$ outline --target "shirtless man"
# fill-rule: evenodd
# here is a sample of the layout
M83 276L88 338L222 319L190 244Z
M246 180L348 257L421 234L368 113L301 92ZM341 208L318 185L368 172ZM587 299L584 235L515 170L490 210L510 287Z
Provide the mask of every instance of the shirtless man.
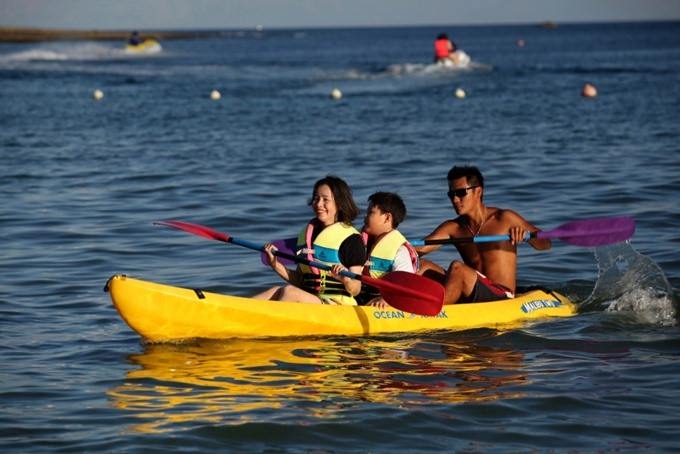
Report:
M516 286L517 252L517 244L523 241L527 232L535 232L540 230L517 213L511 210L487 206L483 203L484 187L483 177L476 167L453 167L448 174L449 196L458 217L444 222L425 238L427 240L509 234L511 241L484 243L457 243L456 247L463 261L454 260L446 271L438 265L423 259L418 273L439 281L445 286L444 304L453 304L459 302L481 302L514 297ZM528 243L536 250L546 250L552 246L549 239L529 239ZM429 245L415 248L421 256L438 249L442 245Z

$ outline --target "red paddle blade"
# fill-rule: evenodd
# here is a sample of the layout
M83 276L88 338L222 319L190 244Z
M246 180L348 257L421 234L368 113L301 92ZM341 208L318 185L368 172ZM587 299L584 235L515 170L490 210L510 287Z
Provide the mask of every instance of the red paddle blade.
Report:
M587 247L593 247L617 243L624 241L631 238L635 230L635 223L632 217L624 216L618 217L600 218L568 222L551 231L537 233L537 238L557 238L569 244Z
M182 221L168 220L166 221L155 221L153 225L159 225L173 228L185 231L206 238L225 242L229 242L230 236L224 233L219 232L211 228L204 226Z
M362 275L362 281L379 289L382 296L388 304L403 311L420 315L435 316L441 311L444 297L444 289L442 285L435 281L416 274L400 271L396 271L387 274L378 279Z

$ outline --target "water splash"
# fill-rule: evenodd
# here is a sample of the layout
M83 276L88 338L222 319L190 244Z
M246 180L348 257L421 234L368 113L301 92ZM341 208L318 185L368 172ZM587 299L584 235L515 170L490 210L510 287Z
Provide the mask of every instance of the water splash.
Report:
M637 319L644 323L655 324L665 326L674 326L677 322L677 311L673 296L673 289L659 265L650 258L639 253L627 242L595 248L595 255L598 265L598 278L591 295L583 304L583 308L600 308L604 306L606 311L613 312L629 312L634 313Z

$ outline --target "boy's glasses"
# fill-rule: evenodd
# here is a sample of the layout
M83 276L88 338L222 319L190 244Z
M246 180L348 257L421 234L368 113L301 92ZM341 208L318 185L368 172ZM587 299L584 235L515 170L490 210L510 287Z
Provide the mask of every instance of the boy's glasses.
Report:
M448 197L452 199L456 197L463 199L467 194L468 190L473 189L479 187L479 185L473 185L475 186L470 186L453 190L449 190L447 193Z

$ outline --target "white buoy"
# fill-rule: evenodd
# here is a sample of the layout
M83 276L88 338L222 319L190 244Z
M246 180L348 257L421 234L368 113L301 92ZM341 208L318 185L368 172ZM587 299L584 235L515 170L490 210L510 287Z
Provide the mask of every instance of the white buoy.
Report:
M525 40L523 39L518 39L516 42L517 47L524 47L526 44Z
M597 90L595 86L589 83L585 83L582 88L581 95L584 97L593 98L597 96Z
M213 100L217 100L221 99L221 93L217 90L213 89L209 97Z
M93 99L97 101L103 99L104 95L104 94L100 89L96 89L92 94Z
M462 99L466 97L466 92L461 88L457 88L455 92L455 94L456 98L461 99Z
M331 91L330 96L331 98L335 100L339 100L341 99L343 95L341 91L337 88L335 88Z

